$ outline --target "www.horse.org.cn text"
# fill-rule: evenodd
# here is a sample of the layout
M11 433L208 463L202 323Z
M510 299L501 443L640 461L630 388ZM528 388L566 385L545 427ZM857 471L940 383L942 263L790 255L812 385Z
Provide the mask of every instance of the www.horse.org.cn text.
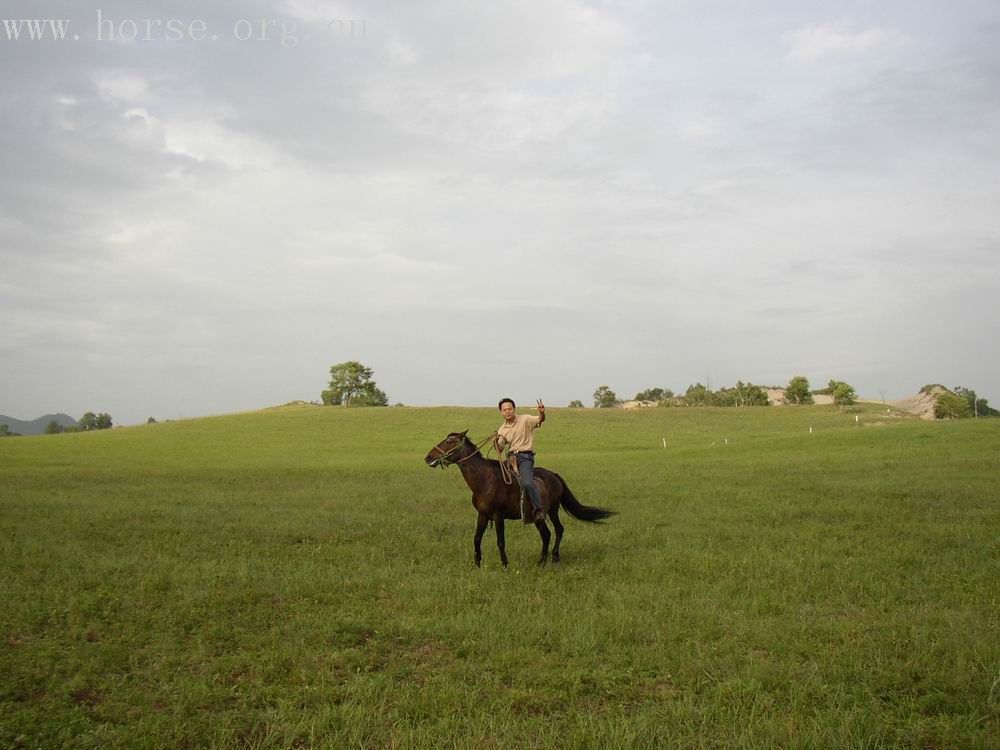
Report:
M93 23L89 25L73 19L0 19L0 41L23 43L51 41L89 41L126 43L145 42L217 41L227 39L243 42L273 42L287 48L295 47L302 41L324 38L362 40L367 38L367 25L363 19L339 19L305 24L291 19L269 18L241 18L225 25L213 25L202 19L124 18L120 19L107 16L101 9L97 9Z

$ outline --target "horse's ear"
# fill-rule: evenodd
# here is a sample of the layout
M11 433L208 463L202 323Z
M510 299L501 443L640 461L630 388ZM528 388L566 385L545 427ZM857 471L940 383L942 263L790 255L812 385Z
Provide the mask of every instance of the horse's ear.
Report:
M468 429L459 434L463 438L467 437Z

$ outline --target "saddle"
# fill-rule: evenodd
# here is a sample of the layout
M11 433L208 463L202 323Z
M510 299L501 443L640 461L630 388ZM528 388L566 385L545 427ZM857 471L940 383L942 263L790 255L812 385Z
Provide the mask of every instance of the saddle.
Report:
M520 480L520 474L517 465L516 457L512 455L507 457L512 475L516 477L520 493L520 516L523 524L528 525L534 525L534 509L527 496L524 488ZM545 488L543 482L540 478L536 477L534 482L539 491L540 498Z

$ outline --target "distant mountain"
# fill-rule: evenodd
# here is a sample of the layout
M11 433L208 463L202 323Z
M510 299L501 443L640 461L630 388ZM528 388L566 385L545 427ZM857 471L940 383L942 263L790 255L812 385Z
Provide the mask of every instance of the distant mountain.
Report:
M19 420L5 415L0 415L0 424L6 424L11 432L18 433L22 435L36 435L45 434L46 428L50 422L55 421L65 427L74 427L78 426L78 421L63 413L49 414L30 421Z

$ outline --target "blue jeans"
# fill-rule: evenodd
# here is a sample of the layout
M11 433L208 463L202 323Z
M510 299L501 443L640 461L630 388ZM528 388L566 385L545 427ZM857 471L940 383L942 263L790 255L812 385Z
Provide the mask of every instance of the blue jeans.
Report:
M542 506L537 487L534 482L534 453L515 453L519 474L519 480L522 488L529 499L532 505L536 510L540 510Z

